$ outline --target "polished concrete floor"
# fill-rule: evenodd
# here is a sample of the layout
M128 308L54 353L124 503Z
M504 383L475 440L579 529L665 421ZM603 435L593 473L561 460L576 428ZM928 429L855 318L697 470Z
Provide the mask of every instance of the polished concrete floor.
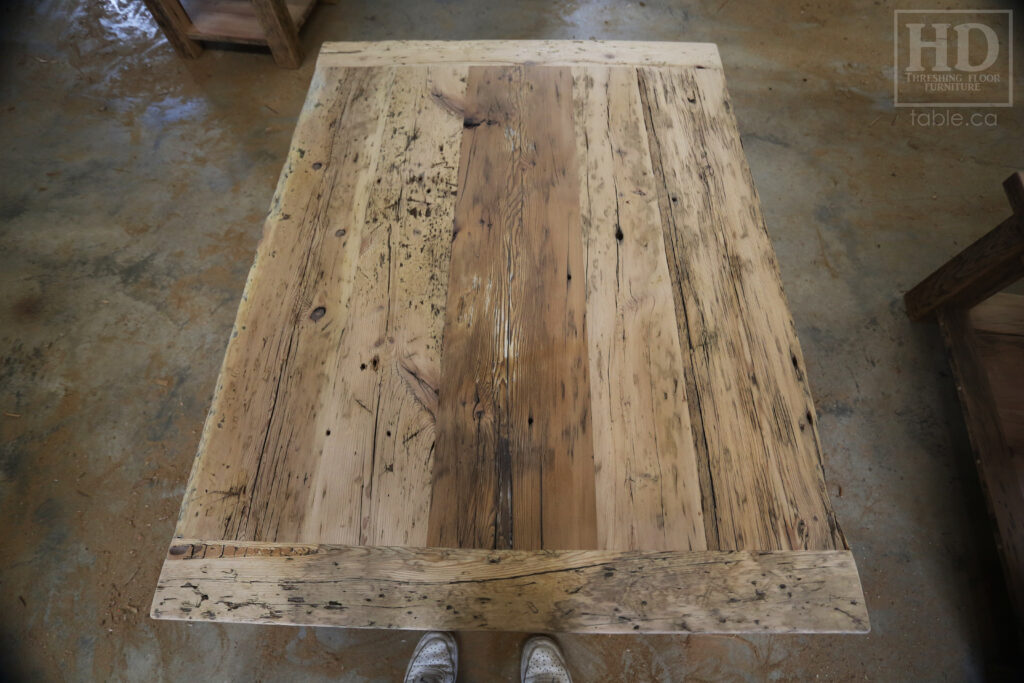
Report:
M999 110L995 127L919 127L891 104L892 6L878 1L751 3L725 0L666 2L351 0L317 8L302 38L310 56L299 71L279 70L264 52L210 49L194 62L177 59L136 0L39 0L0 7L0 574L0 672L33 680L395 680L415 644L417 633L156 622L146 615L235 310L319 45L324 40L515 38L594 38L718 42L747 153L760 192L816 396L832 499L858 561L873 628L864 636L695 637L561 637L578 680L979 680L1013 674L1005 592L953 385L935 326L907 322L899 297L922 276L1010 213L998 184L1024 162L1021 108ZM512 680L523 634L461 634L464 680Z

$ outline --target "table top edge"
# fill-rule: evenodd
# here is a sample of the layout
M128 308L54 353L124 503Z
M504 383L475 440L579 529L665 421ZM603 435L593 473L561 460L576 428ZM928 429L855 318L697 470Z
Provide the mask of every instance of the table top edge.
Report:
M317 67L425 66L435 64L476 64L483 65L528 64L558 66L668 66L722 69L718 46L713 43L631 41L533 40L483 40L449 41L419 41L325 42L321 48Z

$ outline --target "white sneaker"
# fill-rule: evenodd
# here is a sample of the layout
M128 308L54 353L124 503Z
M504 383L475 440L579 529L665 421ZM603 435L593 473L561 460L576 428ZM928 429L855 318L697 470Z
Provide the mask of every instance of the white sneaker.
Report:
M454 683L457 675L457 645L451 634L442 632L428 632L420 640L409 663L404 679L404 683Z
M552 639L544 636L534 636L528 640L524 646L521 662L521 677L522 683L571 683L571 677L559 647Z

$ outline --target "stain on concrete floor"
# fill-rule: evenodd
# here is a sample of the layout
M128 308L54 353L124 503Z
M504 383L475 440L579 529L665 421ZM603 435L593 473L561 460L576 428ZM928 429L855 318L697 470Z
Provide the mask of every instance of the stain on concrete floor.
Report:
M176 59L137 0L43 0L0 7L0 520L0 646L4 671L35 680L395 680L417 640L417 633L157 622L146 616L246 274L313 67L312 55L298 71L279 70L261 50L209 50L190 63ZM765 3L759 9L740 2L345 1L317 8L302 38L310 56L324 40L519 38L585 38L712 41L720 46L739 123L805 353L817 403L831 495L861 570L873 628L869 636L647 637L573 636L560 639L579 680L981 679L1008 674L1013 645L994 545L937 328L910 324L902 313L901 292L1009 214L998 183L1024 162L1020 108L999 111L995 128L921 129L890 105L892 5L883 2ZM461 634L464 680L514 679L524 634Z

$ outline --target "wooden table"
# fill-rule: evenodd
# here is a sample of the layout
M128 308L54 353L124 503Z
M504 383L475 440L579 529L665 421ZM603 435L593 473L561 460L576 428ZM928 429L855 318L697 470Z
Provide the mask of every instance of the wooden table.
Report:
M324 45L248 281L151 612L157 618L414 629L621 632L865 632L868 619L857 570L830 503L804 363L728 98L717 48L709 44L508 41L333 43Z

